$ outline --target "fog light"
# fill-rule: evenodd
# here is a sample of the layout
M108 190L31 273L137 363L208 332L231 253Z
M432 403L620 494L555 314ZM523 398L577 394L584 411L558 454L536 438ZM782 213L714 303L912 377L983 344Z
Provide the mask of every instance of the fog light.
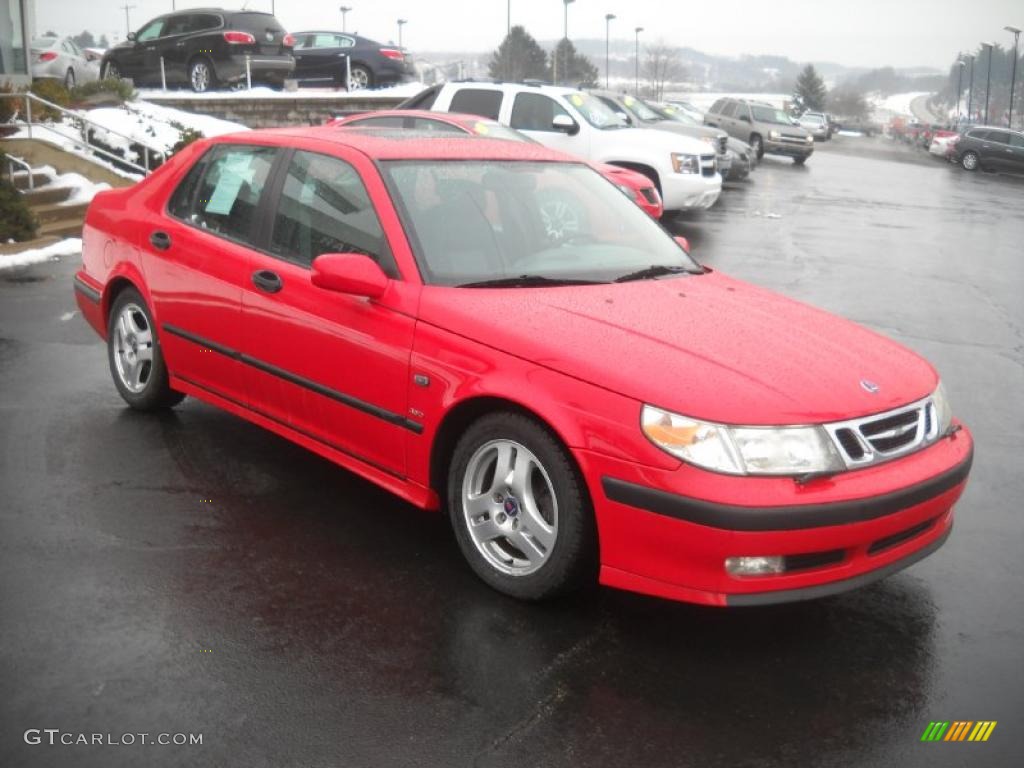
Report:
M785 572L785 560L783 556L747 556L745 557L728 557L725 561L725 568L730 575L737 576L754 576L776 574Z

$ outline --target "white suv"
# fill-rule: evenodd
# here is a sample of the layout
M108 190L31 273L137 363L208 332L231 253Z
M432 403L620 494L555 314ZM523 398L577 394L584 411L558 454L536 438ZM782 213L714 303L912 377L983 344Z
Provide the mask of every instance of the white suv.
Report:
M539 85L483 82L450 82L432 87L403 103L399 108L465 113L486 117L518 130L547 147L579 156L589 161L623 166L646 174L658 187L666 210L708 209L721 195L722 179L718 173L713 149L698 139L654 129L628 127L622 119L604 103L588 93L572 88Z

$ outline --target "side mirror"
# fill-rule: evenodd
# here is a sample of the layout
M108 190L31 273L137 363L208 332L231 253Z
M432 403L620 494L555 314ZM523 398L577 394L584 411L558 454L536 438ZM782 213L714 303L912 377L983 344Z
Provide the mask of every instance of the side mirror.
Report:
M126 38L127 36L127 40L132 42L136 42L137 38L137 36L135 32L128 32Z
M568 114L556 114L552 121L552 128L556 131L565 133L571 136L576 135L579 131L579 125Z
M687 238L682 236L675 236L674 239L681 248L689 255L690 253L690 244Z
M373 299L382 296L387 288L390 280L378 264L366 255L354 253L332 253L318 256L313 260L311 278L312 284L325 290L349 294Z

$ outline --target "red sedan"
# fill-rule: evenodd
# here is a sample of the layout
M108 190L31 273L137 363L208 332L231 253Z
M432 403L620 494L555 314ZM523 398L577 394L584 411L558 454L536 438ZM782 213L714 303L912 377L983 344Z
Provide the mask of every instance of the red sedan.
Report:
M335 127L400 129L407 130L452 132L523 142L536 143L526 135L492 120L468 114L434 112L426 110L379 110L331 120L326 124ZM603 163L590 164L655 219L660 219L664 212L662 199L655 184L644 174L623 167ZM549 215L559 217L567 215L572 216L572 211L548 210Z
M101 192L89 208L75 296L86 319L106 341L114 384L128 405L141 410L167 409L189 395L233 413L308 448L423 508L444 510L471 569L496 589L521 598L541 599L592 581L649 594L713 605L744 605L806 599L849 589L894 572L935 551L945 541L972 462L972 437L953 417L935 370L916 354L862 327L699 266L666 232L585 164L535 145L477 138L300 129L240 134L196 142L135 187ZM541 206L555 197L583 212L579 232L560 237L544 227Z

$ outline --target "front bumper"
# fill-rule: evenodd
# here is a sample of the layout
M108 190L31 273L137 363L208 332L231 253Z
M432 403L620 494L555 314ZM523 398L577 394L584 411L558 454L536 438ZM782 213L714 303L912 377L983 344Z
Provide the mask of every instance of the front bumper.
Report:
M708 472L683 464L672 470L655 469L584 452L584 476L595 479L592 487L601 545L601 582L607 585L676 600L721 606L765 604L810 599L855 588L904 568L938 548L952 529L953 507L964 489L974 450L970 434L963 429L921 451L889 462L800 485L790 478L732 477ZM738 577L725 571L726 557L784 556L787 570L777 575Z
M661 176L661 191L664 209L668 211L675 210L701 210L709 208L718 200L722 190L722 177L717 172L710 176L699 174L686 174L668 173Z
M810 142L796 142L768 139L764 139L763 146L765 153L793 157L809 157L814 152L814 145Z

